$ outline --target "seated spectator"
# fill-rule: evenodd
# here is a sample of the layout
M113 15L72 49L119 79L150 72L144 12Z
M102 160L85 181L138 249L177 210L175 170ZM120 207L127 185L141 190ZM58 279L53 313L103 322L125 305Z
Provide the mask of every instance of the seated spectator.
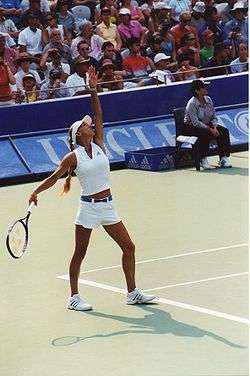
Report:
M16 81L14 76L10 68L6 62L5 62L1 56L0 57L0 106L3 106L13 104L14 102L12 98L11 87L10 85L14 85Z
M179 81L183 81L196 79L199 78L199 73L197 68L193 66L190 65L190 62L187 55L183 54L178 56L178 64L179 68L176 73L176 79L177 77Z
M197 1L193 7L192 6L191 21L191 26L194 26L199 34L200 34L201 31L203 31L206 24L206 22L204 16L205 11L206 7L204 2L202 1Z
M212 58L207 61L206 67L210 68L211 69L207 69L204 73L206 78L207 77L221 75L225 75L229 73L229 70L227 66L229 65L231 61L230 56L230 48L228 44L222 43L218 43L217 45L216 43L214 50L214 54Z
M148 75L148 73L149 73L156 69L152 61L152 60L147 57L142 56L140 52L140 42L139 40L135 38L130 38L127 43L129 50L129 56L124 59L123 62L123 68L127 71L127 75L129 76L136 77L144 77Z
M184 54L188 56L188 59L191 65L198 67L199 67L200 63L200 60L199 49L195 47L195 44L196 42L194 34L190 33L189 33L187 34L186 34L182 37L181 42L182 47L178 49L177 54L177 59L180 54Z
M245 71L249 70L248 69L248 49L246 44L242 42L239 46L239 57L236 59L232 61L230 65L231 73L237 73Z
M4 16L6 16L6 18L11 19L14 23L16 25L18 24L20 17L22 13L22 9L20 9L20 1L18 0L7 0L9 1L4 0L0 0L0 7L3 8L4 8Z
M61 39L65 44L70 45L71 43L71 34L68 29L64 26L60 24L57 23L57 21L56 16L52 13L47 13L46 16L46 25L48 25L42 32L42 37L43 45L45 45L49 43L51 32L53 29L57 29L60 31L61 35Z
M18 38L18 43L20 47L20 52L26 52L34 56L38 56L39 57L42 52L42 32L40 28L38 28L39 26L39 20L36 14L29 13L28 18L28 24L29 26L22 30L19 35Z
M40 5L40 9L43 14L50 12L50 6L48 0L41 0ZM22 0L20 3L20 7L24 13L26 11L30 8L30 0Z
M138 39L141 45L143 44L144 39L145 31L140 23L140 22L131 19L131 14L129 9L125 8L121 8L119 12L120 20L121 21L119 25L118 26L118 30L120 34L123 43L123 47L126 47L128 39L134 38Z
M69 90L71 96L83 95L86 94L86 90L89 85L89 76L88 72L90 60L89 59L85 59L81 57L79 57L75 60L74 65L75 73L69 76L66 82L66 84Z
M4 8L0 8L0 32L9 34L14 39L18 37L19 32L15 24L14 23L11 19L6 19L4 15Z
M102 66L103 61L107 59L112 61L113 64L115 69L115 73L124 77L128 74L125 72L127 71L123 70L122 62L122 58L120 53L116 51L115 50L114 45L110 42L104 42L102 46L102 56L98 63L98 70L100 70Z
M159 33L155 33L149 40L149 46L146 50L146 53L149 58L153 61L156 54L163 52L163 48L161 47L162 39Z
M30 3L30 7L24 12L20 18L20 20L19 24L21 29L26 28L29 26L29 15L31 14L36 15L39 21L39 25L45 26L46 25L46 21L44 13L41 10L41 1L39 0L30 0L29 3Z
M189 0L180 0L182 1L176 0L170 0L168 3L168 4L172 9L173 14L174 18L177 22L181 20L181 14L183 14L183 12L189 12L191 9L191 1Z
M69 4L67 0L60 0L62 1L58 1L56 8L57 21L59 25L61 25L70 32L70 33L72 37L75 29L75 19L73 15L69 10Z
M6 47L6 37L4 34L0 34L0 59L1 59L8 65L11 70L12 73L15 74L17 70L16 61L18 54L17 50L13 48Z
M191 33L194 34L195 39L196 43L195 42L195 47L199 48L199 41L198 34L195 27L191 26L191 13L187 12L185 12L180 14L180 23L175 26L171 28L171 32L174 38L176 46L176 48L180 48L181 46L181 40L185 34Z
M17 73L15 74L16 84L16 88L19 89L23 89L23 76L29 73L32 73L34 76L37 84L40 86L41 80L39 74L34 70L30 69L30 66L32 62L36 62L37 60L33 58L33 56L25 52L21 53L18 58L17 57L16 63L19 67Z
M225 26L226 31L228 35L233 32L239 33L240 34L239 43L243 41L247 44L248 42L248 26L247 9L245 7L243 2L238 1L235 4L231 11L231 12L233 19L227 22Z
M122 76L116 74L114 70L115 68L111 60L105 59L102 64L101 75L100 79L98 81L98 91L108 91L119 90L123 89L123 81Z
M176 53L175 40L171 32L170 33L171 25L169 22L165 22L160 25L159 30L162 39L161 46L161 47L166 55L171 55L173 60L176 60Z
M201 27L200 33L201 33L207 29L211 30L214 34L214 44L221 43L228 38L226 31L224 26L220 20L217 9L215 6L211 6L213 7L207 7L205 11L204 16L206 23L202 29Z
M3 36L5 39L5 46L12 49L13 47L13 49L16 48L16 44L13 38L7 33L1 32L0 30L0 36Z
M36 101L39 100L39 89L38 89L35 77L32 73L28 73L23 76L22 82L23 90L19 89L17 91L15 99L16 103L31 103Z
M141 23L144 21L144 16L142 12L139 7L136 6L131 3L131 0L121 0L121 8L124 8L129 10L130 11L131 19L137 21Z
M49 81L44 83L41 87L40 92L40 98L41 100L58 98L69 97L70 95L67 85L62 82L62 75L61 71L56 69L52 69L49 74Z
M96 34L100 36L104 41L108 41L112 43L117 51L120 51L122 44L121 38L116 25L112 23L111 22L111 12L109 8L106 7L101 9L101 16L102 22L96 26Z
M96 6L95 11L95 20L96 24L98 24L102 22L101 15L101 9L105 8L105 7L109 9L110 11L111 19L110 19L112 23L117 24L118 22L118 13L116 4L116 0L100 0L100 3Z
M173 26L177 23L173 20L172 15L172 11L171 6L165 2L161 1L158 1L154 3L154 7L151 11L151 16L153 24L153 31L155 32L159 32L160 30L160 26L165 23L169 23L171 28Z
M89 55L94 58L98 61L100 60L102 52L101 50L102 48L103 40L99 35L95 35L92 23L88 21L84 21L80 26L80 30L77 37L73 40L71 46L71 50L73 58L75 58L78 56L77 47L78 43L83 40L85 40L89 45L91 49L91 51Z
M171 64L171 56L168 56L163 53L158 53L154 58L154 65L155 63L156 70L149 74L149 76L153 78L155 82L153 83L158 84L166 84L166 85L170 84L175 81L175 80L172 74L168 69L169 64Z
M71 66L72 62L72 59L70 47L67 44L63 43L61 36L61 33L59 29L52 29L51 31L50 38L50 42L44 47L43 52L44 54L47 50L56 49L60 54L62 59L62 63L63 62Z
M70 74L70 65L63 62L62 59L60 52L56 49L51 48L53 49L47 49L47 51L42 55L40 63L40 68L44 73L46 82L50 81L49 80L49 74L52 69L60 70L61 72L61 78L64 83L67 79Z
M99 64L96 59L95 59L91 56L89 56L89 55L91 51L89 44L84 40L83 40L79 42L77 46L78 56L82 57L86 60L90 59L89 60L89 64L97 69L99 65Z
M200 51L200 57L201 65L203 68L212 57L213 57L214 53L214 34L211 30L207 29L202 33L203 43L204 46L203 47Z

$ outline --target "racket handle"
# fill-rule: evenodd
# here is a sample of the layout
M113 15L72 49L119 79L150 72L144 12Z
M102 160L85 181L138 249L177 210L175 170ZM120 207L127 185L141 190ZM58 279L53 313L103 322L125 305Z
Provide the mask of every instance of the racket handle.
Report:
M34 202L32 202L29 206L27 212L30 213L31 213L32 209L34 205Z

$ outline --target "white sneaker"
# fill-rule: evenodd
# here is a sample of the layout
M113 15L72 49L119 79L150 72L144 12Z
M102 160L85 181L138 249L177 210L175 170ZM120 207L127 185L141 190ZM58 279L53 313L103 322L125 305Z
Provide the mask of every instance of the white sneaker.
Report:
M212 169L212 167L209 163L207 158L203 158L202 160L201 158L200 165L204 170L206 170Z
M145 295L139 290L136 287L133 291L127 294L127 304L129 305L133 305L138 303L143 304L151 301L156 298L155 296Z
M232 163L231 165L229 158L224 156L224 157L221 158L219 162L219 166L222 168L230 168L232 167Z
M92 310L92 306L88 303L87 302L87 301L82 298L81 298L79 294L74 294L71 298L70 296L68 303L67 308L71 310L81 311L85 311Z

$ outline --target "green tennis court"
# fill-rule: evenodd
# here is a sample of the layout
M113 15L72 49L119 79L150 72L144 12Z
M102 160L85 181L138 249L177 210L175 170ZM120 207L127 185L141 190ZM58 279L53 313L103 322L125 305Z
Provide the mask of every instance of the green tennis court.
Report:
M27 197L36 184L28 184L1 188L0 202L1 206L1 325L0 374L4 376L78 376L82 375L101 376L221 376L248 376L248 153L232 154L233 169L225 170L215 169L208 172L196 172L194 168L157 173L132 170L115 171L111 173L115 205L137 246L137 281L138 287L159 297L156 304L131 306L125 304L125 283L120 264L121 254L119 249L101 228L93 232L88 252L80 278L80 291L95 308L89 313L70 311L65 308L69 293L68 266L73 251L74 229L73 223L80 193L78 183L74 177L70 194L60 197L62 180L50 191L41 194L38 208L33 209L30 225L30 242L27 253L19 260L11 259L5 248L5 238L8 225L15 219L24 215L27 207Z

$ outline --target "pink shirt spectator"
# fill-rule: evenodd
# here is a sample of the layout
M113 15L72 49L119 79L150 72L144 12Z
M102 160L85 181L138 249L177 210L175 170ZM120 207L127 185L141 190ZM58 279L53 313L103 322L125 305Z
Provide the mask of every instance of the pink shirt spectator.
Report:
M10 68L11 71L14 75L17 71L16 60L18 56L18 53L16 49L12 48L5 47L4 52L3 58L6 63L7 63Z
M118 30L120 34L123 39L129 39L133 37L140 39L142 31L142 26L138 21L134 20L131 20L129 26L128 26L122 23L119 25L118 26Z

